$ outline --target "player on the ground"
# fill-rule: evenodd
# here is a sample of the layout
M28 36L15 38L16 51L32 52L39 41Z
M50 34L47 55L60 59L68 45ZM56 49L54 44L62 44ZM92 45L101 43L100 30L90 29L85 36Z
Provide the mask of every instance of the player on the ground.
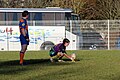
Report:
M65 61L61 60L63 56L67 57L68 58L74 62L75 62L74 59L75 58L70 57L72 56L67 55L66 50L66 48L69 44L70 42L66 37L63 41L63 43L60 43L51 48L50 52L49 50L50 60L52 62L54 62L53 57L55 57L55 56L59 58L58 62L59 60L59 62L63 62Z
M28 27L27 20L29 13L28 11L23 11L22 14L22 18L21 18L19 23L20 37L21 46L20 57L20 65L24 65L23 64L24 55L27 49L27 47L29 44L29 40Z

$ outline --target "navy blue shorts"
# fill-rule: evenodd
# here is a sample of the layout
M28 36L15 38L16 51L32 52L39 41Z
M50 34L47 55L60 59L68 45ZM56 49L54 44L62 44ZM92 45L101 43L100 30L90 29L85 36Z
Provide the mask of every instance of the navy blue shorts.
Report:
M27 44L28 45L29 45L29 41L27 41L23 35L20 35L20 39L21 45Z

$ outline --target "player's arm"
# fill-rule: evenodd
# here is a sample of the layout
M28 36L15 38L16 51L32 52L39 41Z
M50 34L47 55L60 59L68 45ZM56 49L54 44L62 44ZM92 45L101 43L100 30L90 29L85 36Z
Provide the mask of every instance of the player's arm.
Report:
M68 58L73 61L75 60L70 56L66 54L66 48L62 46L61 45L60 49L63 54L66 58Z
M22 27L21 31L26 40L29 41L29 37L27 36L25 31Z
M24 22L20 22L20 25L19 25L21 29L21 33L25 38L26 40L29 39L27 35L26 36L25 27L25 23Z
M72 57L64 53L64 56L70 59L72 58Z
M21 31L22 35L25 36L26 36L26 34L24 28L22 28Z
M63 55L67 58L68 58L73 62L75 62L74 58L66 54Z

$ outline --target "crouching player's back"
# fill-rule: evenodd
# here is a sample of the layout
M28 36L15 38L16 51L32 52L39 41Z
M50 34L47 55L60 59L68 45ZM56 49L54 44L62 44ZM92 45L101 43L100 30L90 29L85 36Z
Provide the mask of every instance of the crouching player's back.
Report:
M65 38L62 43L60 43L51 48L50 52L49 50L50 60L52 62L54 62L53 57L55 57L55 56L59 58L58 62L59 60L59 62L63 62L65 61L61 60L64 55L66 57L73 61L75 60L71 57L72 56L67 55L66 51L66 47L69 45L70 41L66 38Z

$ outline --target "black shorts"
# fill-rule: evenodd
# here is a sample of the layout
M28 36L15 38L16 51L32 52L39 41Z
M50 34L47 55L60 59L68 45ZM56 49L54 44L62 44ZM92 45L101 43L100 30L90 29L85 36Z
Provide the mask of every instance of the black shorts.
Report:
M49 52L49 55L52 57L57 55L57 54L52 47Z

